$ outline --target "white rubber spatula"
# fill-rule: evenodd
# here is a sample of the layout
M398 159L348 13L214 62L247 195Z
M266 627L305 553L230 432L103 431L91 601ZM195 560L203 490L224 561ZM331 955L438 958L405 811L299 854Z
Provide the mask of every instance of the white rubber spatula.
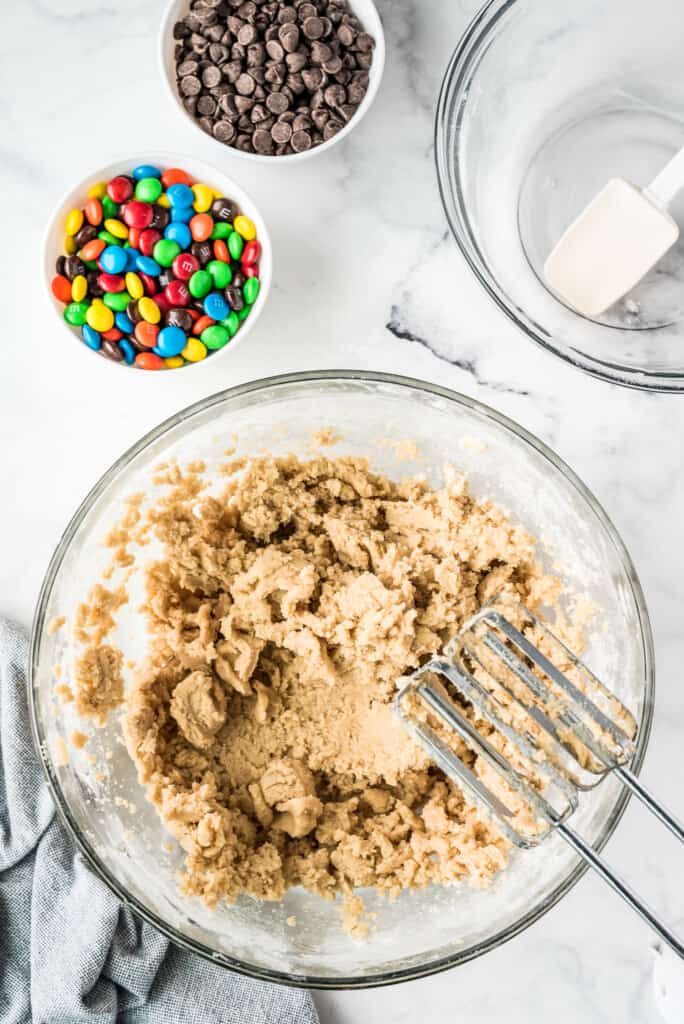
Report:
M667 207L684 186L684 148L682 148L649 185L642 190L622 179L613 179L603 188L565 232L544 264L544 273L549 284L568 304L587 317L599 316L634 287L676 242L679 236L679 227L667 211Z

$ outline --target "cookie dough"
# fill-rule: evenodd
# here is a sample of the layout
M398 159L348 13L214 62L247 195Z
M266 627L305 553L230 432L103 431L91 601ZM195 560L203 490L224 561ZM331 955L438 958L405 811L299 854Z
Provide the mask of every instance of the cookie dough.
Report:
M222 497L203 496L200 487L181 483L151 511L152 530L163 546L163 557L146 568L146 615L151 649L126 698L125 729L128 748L150 799L186 854L182 888L210 904L244 894L277 901L290 886L300 885L329 898L342 891L355 907L354 888L371 886L393 896L403 889L463 880L485 885L507 862L507 844L498 832L428 760L397 722L390 708L398 679L444 647L465 620L496 592L514 594L530 607L555 604L560 585L536 563L533 538L490 502L473 499L463 478L454 472L445 487L436 491L420 478L397 483L371 472L363 459L317 457L310 460L263 457L233 465Z

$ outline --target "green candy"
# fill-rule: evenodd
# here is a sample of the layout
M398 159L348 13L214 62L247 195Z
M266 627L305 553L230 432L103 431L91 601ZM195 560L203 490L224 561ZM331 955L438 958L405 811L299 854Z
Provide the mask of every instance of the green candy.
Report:
M233 231L228 238L227 246L231 257L236 260L240 259L244 246L244 241L241 235L237 231Z
M106 230L103 230L98 233L98 238L99 238L107 242L108 245L113 245L122 246L122 239L118 238Z
M243 288L243 296L247 304L251 305L255 302L260 290L260 282L258 277L249 277L245 282Z
M205 344L208 349L214 350L222 348L229 340L230 334L227 328L221 324L217 323L209 326L204 329L200 335L201 341Z
M163 238L156 242L153 251L153 259L160 265L164 267L170 267L175 258L181 251L180 245L175 240Z
M91 303L84 301L68 303L64 311L64 319L70 324L74 326L82 326L86 321L86 314L90 304Z
M227 329L231 338L235 335L239 328L240 322L238 315L235 311L231 311L227 317L220 321L220 324Z
M233 230L232 224L224 221L215 222L215 225L210 237L212 240L229 238Z
M131 300L131 295L126 291L116 293L109 292L105 293L102 300L105 306L116 312L124 312L128 304Z
M135 199L143 202L154 203L160 197L163 187L161 182L158 178L149 177L138 180L135 189Z
M252 307L251 305L245 305L238 313L238 317L240 321L244 321L248 316L251 311Z
M104 216L105 219L116 218L118 219L119 209L119 204L115 203L107 194L101 200L101 204Z
M205 270L197 270L190 278L188 282L188 288L191 295L195 298L201 298L207 295L213 289L213 280L211 274Z
M86 267L90 270L100 270L97 261L93 260L85 260L84 263Z
M207 264L206 269L211 275L213 282L215 288L221 290L228 286L232 279L232 271L229 265L219 260L212 260Z

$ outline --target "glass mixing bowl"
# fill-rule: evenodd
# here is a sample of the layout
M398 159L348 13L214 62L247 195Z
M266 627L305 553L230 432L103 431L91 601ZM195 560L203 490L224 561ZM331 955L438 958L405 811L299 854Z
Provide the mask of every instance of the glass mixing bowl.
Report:
M248 898L210 910L178 893L175 876L183 857L143 794L114 718L104 729L92 729L86 751L63 752L74 728L85 729L70 705L54 705L55 665L62 665L60 682L70 682L73 655L68 629L47 630L52 617L70 612L109 559L100 542L121 513L125 496L152 488L152 468L162 461L205 459L209 472L226 460L225 449L235 447L237 456L269 451L311 456L312 432L331 426L343 437L329 452L367 456L373 467L397 478L421 472L440 486L449 462L466 471L474 494L492 498L539 538L538 557L562 578L567 600L584 593L601 609L585 655L589 664L633 710L639 721L637 769L643 757L650 727L654 688L651 634L642 592L627 551L604 512L573 472L539 441L493 410L451 391L417 381L363 372L318 372L263 380L221 392L181 412L156 428L118 460L90 492L69 524L50 564L39 601L32 638L29 690L35 736L57 806L92 868L130 907L177 942L228 967L264 979L312 987L358 987L410 979L461 963L496 947L544 914L581 876L583 869L565 843L554 837L535 851L513 854L509 868L484 892L463 885L405 892L394 903L364 892L368 909L378 914L367 942L355 942L342 931L337 906L301 890L291 890L281 903L267 903ZM606 842L624 810L627 795L609 778L582 800L576 824L597 848ZM111 641L137 659L145 645L134 593ZM417 443L419 456L406 461L406 439Z
M637 388L676 392L684 390L684 237L629 295L597 320L587 320L563 304L544 284L542 264L566 227L611 177L622 177L644 187L684 143L684 63L681 58L682 0L575 0L570 4L550 3L546 0L489 0L468 27L447 68L436 115L436 160L443 203L455 238L478 279L501 308L534 341L594 376ZM680 226L684 226L684 194L669 209Z

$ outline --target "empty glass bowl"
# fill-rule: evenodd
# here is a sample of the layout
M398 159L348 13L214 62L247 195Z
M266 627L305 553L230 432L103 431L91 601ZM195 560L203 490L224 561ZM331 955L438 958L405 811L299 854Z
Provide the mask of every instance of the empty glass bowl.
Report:
M56 614L68 616L112 555L101 548L104 535L122 514L124 497L154 488L152 467L176 457L183 463L202 457L213 480L233 445L236 457L268 451L311 457L312 432L332 426L343 439L327 452L365 456L375 468L397 478L424 472L434 485L442 484L448 462L467 471L474 494L490 496L540 539L538 558L563 578L567 600L584 593L600 608L596 631L589 638L587 661L634 711L640 722L636 767L644 755L651 719L654 681L650 628L641 590L628 554L613 527L587 489L550 450L515 424L473 400L421 382L363 372L321 372L270 379L234 388L206 399L169 419L123 455L91 491L69 524L50 565L41 594L32 638L30 695L35 736L59 810L91 866L126 903L176 941L225 966L264 979L313 987L357 987L411 979L460 963L492 949L544 914L580 877L583 870L563 840L552 839L536 850L513 854L509 868L484 892L464 885L405 892L394 903L364 891L368 909L377 914L368 941L357 943L342 931L337 906L301 890L291 890L282 902L269 903L247 898L211 910L179 893L175 878L184 858L142 792L115 719L102 729L91 729L86 751L73 750L64 764L64 747L76 727L85 731L71 704L55 704L55 666L61 665L60 683L70 682L74 656L67 626L50 636L46 626ZM625 793L608 778L582 800L577 826L599 848L614 830L626 803ZM145 627L138 613L143 587L132 593L112 639L128 657L138 658L145 646ZM418 444L418 458L408 462L395 443L410 440ZM140 552L144 559L155 556L152 544Z
M454 235L475 274L501 308L532 340L595 376L637 388L677 392L684 389L684 237L638 287L600 318L587 320L567 307L546 287L541 267L565 228L611 177L622 177L644 187L684 143L684 63L681 58L681 0L576 0L571 4L550 3L546 0L490 0L472 21L451 60L442 87L436 122L436 157L443 202ZM684 227L684 194L671 207L672 216Z

